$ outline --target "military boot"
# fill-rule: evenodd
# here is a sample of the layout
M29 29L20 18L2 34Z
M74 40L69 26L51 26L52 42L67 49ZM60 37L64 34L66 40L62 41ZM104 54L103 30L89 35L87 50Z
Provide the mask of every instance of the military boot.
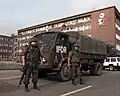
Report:
M76 82L75 81L77 80L73 79L72 80L72 84L75 85L76 85Z
M80 80L80 84L83 84L83 81L81 77Z
M79 83L82 84L83 84L82 73L80 71L79 76Z
M29 84L25 84L25 92L29 92L28 85Z
M41 89L37 86L37 82L36 84L35 82L33 87L35 90L39 90Z

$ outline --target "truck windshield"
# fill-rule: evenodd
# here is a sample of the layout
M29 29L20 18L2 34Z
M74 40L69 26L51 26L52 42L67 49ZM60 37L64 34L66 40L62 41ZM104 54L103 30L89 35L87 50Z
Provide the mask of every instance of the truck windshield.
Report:
M46 34L40 34L38 38L39 38L39 43L49 44L54 41L55 35L56 34L48 33Z

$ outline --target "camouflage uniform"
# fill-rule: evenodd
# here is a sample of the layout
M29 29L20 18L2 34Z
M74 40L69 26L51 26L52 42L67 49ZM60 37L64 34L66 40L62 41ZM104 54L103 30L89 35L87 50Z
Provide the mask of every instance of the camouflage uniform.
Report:
M80 47L78 45L74 45L73 51L70 51L69 55L70 59L71 68L72 76L72 84L75 85L77 84L75 82L76 78L79 78L80 82L81 85L82 81L81 71L80 62L80 52L78 48ZM77 49L74 48L77 47Z
M32 81L34 85L34 87L32 88L37 89L39 90L38 86L37 88L38 74L38 67L40 62L40 58L41 56L39 48L38 49L37 45L38 44L32 45L32 42L36 42L37 43L37 41L33 39L34 40L31 40L30 44L27 49L26 47L27 50L24 52L25 59L25 62L27 65L26 64L27 68L27 69L25 77L25 82L24 80L25 86L25 91L28 92L29 90L28 91L28 86L31 75L32 73Z

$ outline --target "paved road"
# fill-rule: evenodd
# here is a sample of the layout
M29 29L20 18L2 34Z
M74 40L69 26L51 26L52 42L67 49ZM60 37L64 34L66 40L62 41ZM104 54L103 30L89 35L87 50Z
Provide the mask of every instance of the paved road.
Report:
M112 72L108 71L104 71L103 75L101 76L89 76L89 74L85 73L84 76L84 85L80 85L78 84L77 86L73 86L70 81L68 82L61 82L57 81L57 76L55 75L49 76L43 79L40 79L39 82L39 87L42 89L39 91L37 91L32 88L32 84L29 85L30 91L29 93L25 93L24 91L24 87L23 85L18 88L16 87L19 79L18 78L10 79L11 78L4 80L0 80L0 96L120 96L120 71L114 71Z

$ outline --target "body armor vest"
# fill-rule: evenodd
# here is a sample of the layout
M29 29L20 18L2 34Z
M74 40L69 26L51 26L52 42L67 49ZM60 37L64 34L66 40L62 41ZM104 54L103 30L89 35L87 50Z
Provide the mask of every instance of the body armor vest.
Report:
M28 49L26 56L27 61L36 61L34 62L39 61L40 61L40 52L38 48L31 47L29 48Z
M79 63L80 61L80 55L79 51L77 52L78 51L74 51L72 52L71 61L73 63Z

